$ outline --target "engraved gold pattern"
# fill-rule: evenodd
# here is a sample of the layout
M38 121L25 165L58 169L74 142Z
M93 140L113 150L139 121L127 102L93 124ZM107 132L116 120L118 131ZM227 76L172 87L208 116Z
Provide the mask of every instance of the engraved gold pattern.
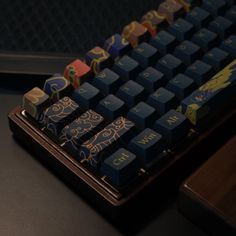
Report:
M132 122L128 120L123 117L119 117L113 122L101 131L94 136L89 140L82 144L80 152L80 155L82 159L86 159L91 165L96 165L99 161L99 157L96 155L103 151L103 149L110 145L121 137L121 135L125 133L127 131L132 127L135 125Z
M83 135L89 132L93 129L99 124L103 121L103 117L91 110L88 110L88 111L82 114L78 119L74 120L71 124L66 126L62 131L62 134L60 138L62 140L65 142L70 142L75 149L77 149L76 140L82 136Z
M68 97L64 97L58 102L54 104L50 107L47 109L45 113L47 114L48 111L53 111L49 116L52 121L56 122L62 118L70 114L71 110L74 110L78 108L78 105Z
M44 116L44 122L47 123L47 129L54 133L55 134L57 134L57 130L56 126L57 122L58 122L62 120L70 115L78 109L78 105L72 100L68 97L65 97L59 100L59 101L48 108L46 110Z

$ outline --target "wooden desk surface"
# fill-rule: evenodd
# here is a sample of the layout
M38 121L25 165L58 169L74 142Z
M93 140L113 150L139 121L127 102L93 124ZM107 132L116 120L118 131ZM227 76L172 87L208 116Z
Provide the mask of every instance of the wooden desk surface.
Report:
M199 169L185 181L181 188L180 201L180 210L196 223L215 235L221 234L223 229L225 235L236 235L236 135L231 139L219 150Z

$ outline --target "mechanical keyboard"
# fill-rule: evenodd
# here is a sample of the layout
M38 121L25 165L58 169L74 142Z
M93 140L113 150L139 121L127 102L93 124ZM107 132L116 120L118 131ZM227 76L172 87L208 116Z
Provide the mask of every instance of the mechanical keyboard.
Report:
M55 171L96 204L104 204L106 208L117 209L127 205L147 190L156 186L159 179L171 170L173 166L185 160L192 162L201 155L201 146L210 142L213 137L223 131L223 124L236 116L235 104L236 98L236 8L235 1L213 0L192 1L176 0L166 0L155 9L148 12L139 21L134 21L124 27L123 31L110 37L101 45L95 47L86 53L84 60L76 59L66 67L63 74L55 74L46 80L43 88L35 87L23 95L22 104L9 113L9 124L14 135L36 154L39 159L46 163Z

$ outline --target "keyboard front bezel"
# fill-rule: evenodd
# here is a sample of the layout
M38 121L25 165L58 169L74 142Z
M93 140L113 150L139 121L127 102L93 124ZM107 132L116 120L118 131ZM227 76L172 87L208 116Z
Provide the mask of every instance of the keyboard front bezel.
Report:
M14 110L10 112L8 117L11 129L14 135L30 148L36 154L39 159L53 167L52 163L56 162L63 167L64 171L56 170L63 179L68 175L63 172L73 173L76 182L82 182L100 197L111 205L117 207L124 205L130 201L135 196L139 193L145 191L146 188L151 186L164 176L168 175L168 171L171 171L173 167L179 163L183 166L179 171L181 175L181 169L188 168L188 166L183 164L186 160L194 162L195 158L198 163L202 157L197 157L207 146L209 140L215 138L216 134L219 135L224 131L227 126L230 131L230 125L236 117L236 109L230 110L226 114L225 109L222 113L225 115L221 119L214 122L208 127L207 131L199 133L194 130L194 137L189 138L174 150L168 150L165 156L151 168L146 171L142 169L138 181L131 184L128 188L121 192L111 185L103 178L99 178L84 165L78 162L72 157L47 135L42 130L32 119L29 119L22 108L18 106ZM69 182L73 180L67 179ZM77 184L75 186L77 189Z

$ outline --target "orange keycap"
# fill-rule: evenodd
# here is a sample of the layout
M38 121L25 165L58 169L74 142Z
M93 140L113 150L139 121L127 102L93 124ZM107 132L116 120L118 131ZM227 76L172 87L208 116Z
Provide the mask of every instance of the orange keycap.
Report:
M175 0L182 5L186 12L189 12L191 10L192 6L190 2L193 2L190 0Z
M140 43L147 40L150 35L146 27L145 27L141 24L136 21L134 21L124 27L122 34L122 38L123 37L128 41L129 41L133 48L134 47L135 47Z
M159 30L167 26L167 21L165 16L160 14L156 11L155 10L151 10L144 15L141 20L142 25L144 25L148 30L151 35L154 36L156 35L158 29Z
M182 16L185 12L183 6L175 0L166 0L166 1L160 4L158 10L159 13L165 15L169 23L173 23L176 19Z

